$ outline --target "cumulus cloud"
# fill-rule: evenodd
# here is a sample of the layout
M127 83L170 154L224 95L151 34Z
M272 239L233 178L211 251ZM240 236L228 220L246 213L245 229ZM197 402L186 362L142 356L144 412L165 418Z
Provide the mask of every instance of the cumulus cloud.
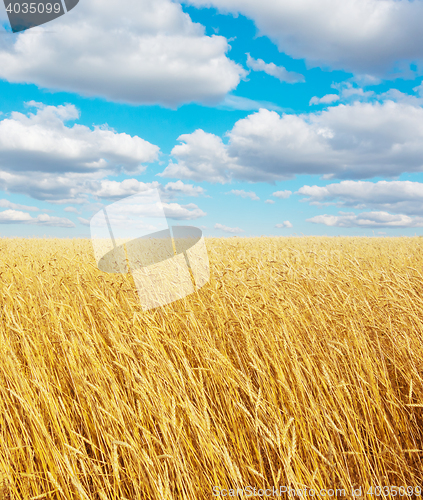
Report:
M134 194L140 190L142 184L134 179L129 179L118 184L103 179L109 176L123 173L136 174L146 169L144 164L153 162L158 159L159 148L139 137L117 132L104 125L91 128L74 123L79 117L79 113L75 106L70 104L55 106L48 106L32 101L27 105L36 111L25 114L14 112L0 120L0 190L27 195L33 198L54 203L63 203L78 204L87 203L89 195L104 197Z
M227 110L235 110L252 111L261 109L261 108L270 110L281 111L282 109L281 107L273 103L266 101L258 101L250 99L245 97L228 94L225 98L220 104L214 107L218 109Z
M163 212L166 218L177 220L194 220L208 215L196 205L192 204L181 205L177 203L169 203L153 202L147 197L144 201L138 200L134 203L131 199L126 200L126 203L113 206L112 215L109 216L112 226L120 227L124 226L123 229L127 229L125 225L135 223L138 228L157 229L157 227L148 223L149 219L163 219ZM82 224L86 224L86 219L78 218ZM159 221L157 225L164 225Z
M226 56L229 46L226 38L219 36L205 36L204 27L197 23L193 23L188 14L184 13L180 4L169 0L92 0L88 2L82 2L68 14L49 23L47 27L41 26L16 35L6 35L3 28L0 38L0 78L13 82L33 83L44 88L74 92L87 96L99 96L114 101L141 104L161 104L172 107L188 102L217 103L236 87L246 71Z
M337 90L340 94L327 94L320 98L316 96L311 98L309 105L324 104L331 104L335 102L342 102L351 103L355 101L361 101L378 100L382 102L387 100L409 104L415 106L419 106L423 103L423 99L420 86L414 87L413 91L418 95L409 94L404 93L396 89L390 89L387 91L378 95L372 90L365 90L357 84L356 78L349 79L349 80L337 83L333 83L331 87ZM376 84L370 81L369 84Z
M166 217L171 219L180 220L193 220L202 217L208 215L196 205L192 203L185 205L180 205L176 203L172 203L168 204L163 202L163 209Z
M243 198L248 198L252 200L260 200L260 199L256 194L254 191L247 192L243 190L232 190L229 192L225 194L233 194L237 196L239 196Z
M70 104L55 106L47 106L32 101L27 104L36 110L35 114L31 112L26 115L18 112L12 112L10 118L0 119L0 169L9 172L29 171L46 172L81 172L111 171L121 168L131 171L139 171L144 169L143 162L153 162L158 158L159 148L139 137L113 131L105 127L97 126L92 130L85 126L74 124L70 126L65 123L79 119L79 113L75 106Z
M185 184L181 181L173 182L169 182L165 186L156 181L149 183L145 183L134 178L118 181L106 180L94 181L85 187L88 193L99 198L110 199L117 199L141 193L152 188L157 188L160 192L163 200L174 198L176 196L189 196L193 197L204 196L205 192L204 188L190 184Z
M190 184L184 184L180 179L176 182L170 182L165 185L163 189L166 194L175 195L191 196L192 197L204 196L205 192L204 188Z
M273 200L267 199L269 200L265 200L265 203L268 204L273 204L276 202Z
M64 210L65 212L69 212L77 214L81 213L74 207L70 207L72 206L68 207L65 207Z
M400 91L396 89L391 89L381 94L380 98L404 104L408 104L414 106L421 106L423 103L423 98L421 95L417 95L407 94Z
M79 222L83 225L86 226L90 226L90 221L84 218L80 217L78 217Z
M283 190L285 191L278 191L273 193L272 196L273 196L280 199L285 199L289 198L292 193L292 192L288 190Z
M362 87L358 86L354 79L352 84L351 81L346 81L338 83L333 83L331 86L340 92L337 94L327 94L320 98L316 96L312 97L309 102L309 105L330 104L340 101L344 102L363 101L367 101L372 98L377 98L380 100L392 100L396 102L406 102L413 105L418 105L420 100L416 97L401 93L395 89L391 89L388 91L377 96L374 91L365 91Z
M116 200L154 188L158 189L163 201L170 201L176 197L193 196L205 196L205 189L191 184L185 184L181 181L171 182L163 185L156 181L145 183L133 178L117 181L99 178L102 174L91 174L69 173L59 174L41 173L36 176L32 175L29 182L27 173L14 174L0 171L0 190L27 195L33 198L55 204L86 205L90 203L89 196L99 199L110 200ZM3 208L21 208L27 210L34 207L27 208L19 205L7 204ZM67 207L64 211L73 211L77 214L77 209L73 207ZM1 200L0 206L3 206Z
M40 173L39 175L29 175L26 173L13 173L0 170L0 190L14 193L23 194L39 200L47 201L51 203L76 204L82 204L87 202L87 195L82 193L84 188L88 182L92 180L92 176L87 174L77 174L73 173L67 174Z
M88 189L91 194L96 197L106 199L114 199L121 198L137 194L152 188L159 188L159 182L145 183L133 178L119 181L106 180L94 181L85 187L87 191Z
M284 221L283 223L277 224L274 226L277 228L292 228L293 226L290 221Z
M320 98L316 97L317 96L312 97L309 103L309 105L325 104L329 104L339 100L340 99L339 95L335 94L327 94Z
M222 139L211 133L207 133L199 129L191 134L183 134L177 138L183 143L173 148L171 153L178 159L178 163L171 162L160 175L164 177L173 177L198 181L207 181L217 183L225 183L230 181L229 170L237 168L236 161L231 159L223 142Z
M380 227L395 228L423 227L423 217L412 217L402 214L397 214L393 215L383 211L376 211L372 212L365 212L358 214L350 212L339 212L339 216L331 215L319 215L306 220L316 224L323 224L327 226L349 228L353 227L372 228Z
M323 175L327 178L371 178L377 176L395 177L405 172L419 172L423 170L423 107L388 100L384 102L358 102L333 106L321 112L296 115L278 113L263 109L236 122L233 128L227 134L229 144L224 144L220 137L200 130L178 137L183 143L174 147L172 153L177 162L171 162L161 175L199 181L226 183L233 179L254 182L270 182L289 179L302 174Z
M355 74L350 80L350 81L363 87L371 85L378 85L382 83L382 79L373 75L365 74Z
M62 227L71 228L75 227L75 224L67 218L52 217L47 214L41 214L36 217L32 217L29 213L11 209L0 212L0 224L25 224L43 226Z
M18 204L11 202L8 200L4 199L0 199L0 207L5 208L7 208L17 210L35 211L39 211L39 208L33 206L29 206Z
M240 228L237 227L233 228L223 225L219 223L216 223L214 227L216 229L222 230L223 231L229 233L235 234L244 232L244 230Z
M247 66L254 71L261 71L267 74L276 78L281 82L292 83L305 82L304 75L294 72L287 71L284 67L275 65L274 63L266 63L261 59L255 59L251 57L249 53L247 55Z
M301 188L295 193L307 197L302 200L318 206L331 204L362 209L368 207L398 213L403 213L409 215L423 215L423 183L407 181L379 181L374 183L365 181L343 181L339 183L329 184L325 186L310 186L306 185Z
M331 86L336 89L340 92L340 99L344 101L361 100L367 100L373 97L377 97L374 91L365 91L362 87L355 85L348 81L345 82L335 83ZM389 98L387 94L381 94L378 99L384 99Z
M413 60L421 62L423 58L423 34L420 21L423 16L423 3L419 1L393 0L322 0L318 2L314 0L250 0L189 0L190 4L197 6L215 6L223 12L240 13L253 20L259 29L261 35L266 35L278 45L280 51L300 59L305 58L309 65L318 66L329 66L334 69L342 69L363 75L382 76L394 76L394 70L409 72L409 67L397 68L397 61L404 60L408 62Z

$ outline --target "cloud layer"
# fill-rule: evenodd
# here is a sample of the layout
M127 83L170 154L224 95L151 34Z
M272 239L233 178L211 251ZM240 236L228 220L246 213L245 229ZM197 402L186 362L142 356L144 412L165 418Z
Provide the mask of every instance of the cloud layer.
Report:
M292 193L290 190L282 190L284 191L279 191L272 193L272 197L273 196L280 199L288 199Z
M327 226L347 228L357 227L366 228L380 228L378 227L396 228L423 227L423 217L415 217L413 218L406 215L400 214L393 215L383 211L377 211L373 212L365 212L358 214L348 212L339 212L339 216L331 215L319 215L306 220L316 224L323 224Z
M29 206L18 204L11 202L8 200L4 199L0 199L0 207L5 208L16 210L37 211L39 211L39 208L33 206Z
M304 75L298 73L287 71L284 67L275 65L274 63L266 63L261 59L255 59L250 56L250 54L247 54L247 66L254 71L261 71L267 74L276 78L281 82L292 83L304 82L305 80Z
M112 101L151 104L157 103L172 107L195 101L208 103L221 101L229 91L235 88L246 71L225 56L229 48L226 38L219 36L205 36L203 26L192 22L189 16L182 11L181 5L170 0L91 0L80 4L68 14L49 23L47 27L40 27L15 35L6 35L3 28L0 38L0 77L9 81L33 83L41 87L76 92L86 96L100 96Z
M305 58L310 65L316 66L320 65L365 74L392 76L388 73L393 70L408 70L410 61L417 61L421 64L423 60L423 32L421 28L421 20L423 16L423 5L422 1L391 0L305 0L190 0L189 3L196 6L215 6L223 12L240 13L254 20L261 34L266 35L276 43L280 51L286 53L295 58ZM397 68L397 63L400 59L406 62L402 68Z
M172 150L172 155L178 159L177 163L171 162L160 176L184 179L190 179L194 181L208 181L214 183L225 183L230 181L230 170L237 168L236 159L232 160L221 138L212 134L199 129L191 134L183 134L177 138L182 144L175 146Z
M93 130L85 126L75 124L69 127L66 122L78 120L79 114L74 105L46 106L40 103L30 102L29 104L37 112L25 114L12 111L11 116L0 121L0 168L4 171L12 172L27 171L50 172L72 172L87 173L103 170L114 171L120 167L130 171L139 171L143 169L142 163L156 161L160 148L136 136L132 137L124 133L117 133L104 127L97 127Z
M282 223L276 224L275 227L278 228L292 228L293 226L291 222L289 221L285 221Z
M248 192L244 191L246 190L232 190L229 192L225 194L233 194L240 197L244 198L248 198L254 201L256 201L260 200L260 199L255 192L252 191Z
M0 120L0 189L7 192L24 194L36 199L53 202L72 203L85 203L89 194L105 198L133 194L143 189L144 184L134 179L129 179L120 183L104 180L106 176L124 173L137 174L145 169L144 163L153 162L158 159L159 151L158 147L138 137L116 132L104 126L95 126L94 130L72 122L79 119L79 111L72 105L48 106L30 101L29 106L36 111L27 114L12 112L10 116ZM202 194L202 189L180 183L173 183L168 191L188 190ZM4 208L20 208L11 205Z
M244 230L238 227L233 228L223 225L219 223L216 223L214 227L216 229L221 230L228 233L234 234L238 234L244 232Z
M28 213L16 210L11 209L0 212L0 224L25 224L42 226L63 227L67 228L71 228L75 227L75 224L67 218L53 217L46 214L41 214L36 217L33 217Z
M324 175L328 178L371 178L377 176L395 177L405 172L421 172L423 168L423 108L407 103L388 100L382 102L356 102L331 107L321 112L297 115L281 114L264 109L236 122L233 128L227 134L229 141L225 145L220 137L200 129L191 134L184 134L177 139L182 143L173 148L172 153L178 163L171 162L161 175L171 177L218 183L226 183L233 179L255 182L285 180L301 174Z
M401 213L409 215L423 215L423 183L407 181L380 181L375 183L363 181L344 181L334 184L329 184L325 186L303 186L295 193L306 197L301 201L307 201L311 204L318 205L333 205L349 207L360 209L367 208L376 208L380 210L385 210L396 213Z
M185 205L180 205L177 203L172 203L168 204L163 202L163 209L166 217L171 219L178 220L193 220L208 215L196 205L192 203Z

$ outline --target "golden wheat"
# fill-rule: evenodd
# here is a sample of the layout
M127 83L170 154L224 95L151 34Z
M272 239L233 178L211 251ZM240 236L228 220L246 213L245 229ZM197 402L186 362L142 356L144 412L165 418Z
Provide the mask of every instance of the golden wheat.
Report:
M349 496L353 487L422 485L423 475L423 240L416 238L238 238L206 240L211 266L211 282L183 300L143 313L131 275L107 275L97 269L89 240L0 239L0 490L3 499L212 499L213 488L278 487L325 489L344 488Z

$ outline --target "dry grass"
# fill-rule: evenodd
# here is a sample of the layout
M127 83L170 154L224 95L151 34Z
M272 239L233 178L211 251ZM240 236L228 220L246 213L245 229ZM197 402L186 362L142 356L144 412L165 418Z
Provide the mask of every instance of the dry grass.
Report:
M207 239L212 279L203 289L182 300L153 311L142 312L131 276L101 274L96 268L89 240L0 240L0 499L212 499L212 486L233 487L286 485L296 488L346 488L375 485L421 485L423 477L423 276L423 241L418 238L307 238Z

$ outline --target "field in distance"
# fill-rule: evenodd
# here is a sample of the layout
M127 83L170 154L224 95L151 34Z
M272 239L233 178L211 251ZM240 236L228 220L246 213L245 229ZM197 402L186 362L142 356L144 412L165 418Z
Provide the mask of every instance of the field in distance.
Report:
M421 486L423 474L423 238L349 238L304 237L298 238L206 238L211 268L210 282L187 298L145 313L140 306L132 276L106 274L97 269L90 240L30 239L0 239L0 499L96 499L206 500L222 489L290 487L297 490L345 489L350 498L352 489L361 487L364 494L370 486Z

